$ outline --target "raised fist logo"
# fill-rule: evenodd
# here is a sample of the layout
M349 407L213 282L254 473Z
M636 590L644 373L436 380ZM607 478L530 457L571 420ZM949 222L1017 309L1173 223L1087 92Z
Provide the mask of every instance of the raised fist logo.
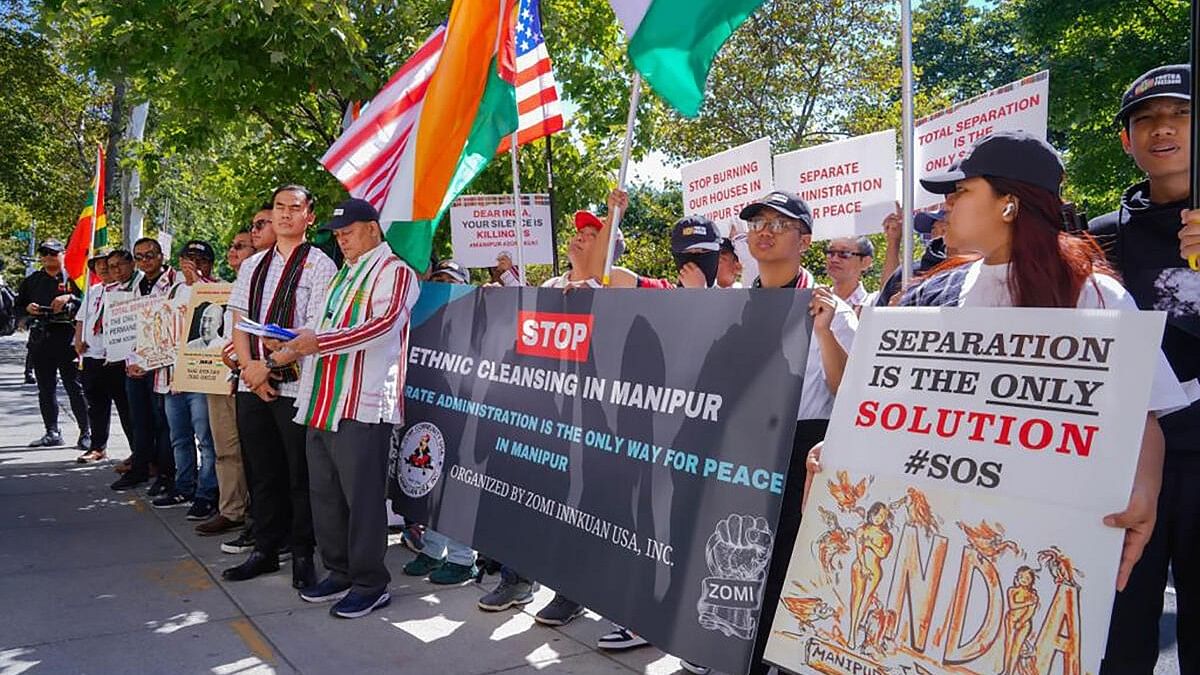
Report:
M702 580L702 593L697 605L700 625L706 629L721 631L725 636L748 640L753 640L761 601L761 589L765 579L772 549L773 536L766 520L761 517L733 514L718 522L706 545L706 560L710 576Z

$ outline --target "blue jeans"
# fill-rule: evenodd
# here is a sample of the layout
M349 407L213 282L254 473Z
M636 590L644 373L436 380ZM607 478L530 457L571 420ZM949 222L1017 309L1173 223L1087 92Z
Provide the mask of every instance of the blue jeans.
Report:
M218 496L218 485L215 469L215 450L209 422L206 395L197 393L166 394L166 413L176 468L175 477L175 491L180 494L215 503ZM197 469L197 445L200 452L200 463Z
M423 537L424 546L421 552L435 559L444 558L448 562L470 567L476 562L476 552L469 547L455 540L449 538L431 529L426 528Z

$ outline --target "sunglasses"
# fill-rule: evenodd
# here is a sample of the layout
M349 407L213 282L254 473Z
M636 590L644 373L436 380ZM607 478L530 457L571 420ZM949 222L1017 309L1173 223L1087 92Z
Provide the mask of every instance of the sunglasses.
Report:
M780 219L754 219L747 222L748 231L753 232L759 232L767 230L774 234L779 234L793 229L798 230L802 233L807 233L802 224L795 223Z
M258 230L262 229L271 224L271 221L266 219L260 219L252 222L252 227L254 230Z
M153 260L159 257L161 257L161 253L153 252L151 253L144 253L136 254L133 256L135 260L140 261L146 261Z
M854 251L834 250L827 251L827 256L844 260L847 260L853 257L867 257L866 254Z
M39 256L44 257L55 257L60 254L56 251L53 251L45 249L38 249Z
M251 245L239 242L230 245L228 249L238 251L246 249L251 249L252 247Z

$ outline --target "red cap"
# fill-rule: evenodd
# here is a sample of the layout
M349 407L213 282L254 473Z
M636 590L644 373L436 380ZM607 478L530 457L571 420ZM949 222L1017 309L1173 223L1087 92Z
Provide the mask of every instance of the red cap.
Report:
M580 231L588 227L592 227L600 231L603 227L603 222L597 216L586 210L580 210L575 212L574 216L574 220L577 231Z

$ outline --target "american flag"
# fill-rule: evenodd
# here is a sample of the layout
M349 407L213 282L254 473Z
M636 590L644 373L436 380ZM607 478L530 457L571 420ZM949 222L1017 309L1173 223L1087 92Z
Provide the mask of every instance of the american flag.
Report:
M542 31L539 4L539 0L520 0L514 28L515 72L516 97L519 112L518 131L518 146L564 129L564 121L553 75L551 62ZM507 151L512 137L506 137L499 148L499 152Z

